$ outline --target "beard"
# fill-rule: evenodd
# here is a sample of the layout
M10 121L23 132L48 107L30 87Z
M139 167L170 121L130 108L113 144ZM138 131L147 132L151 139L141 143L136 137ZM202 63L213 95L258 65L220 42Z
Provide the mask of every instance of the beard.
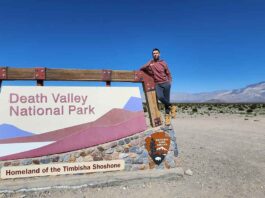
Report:
M159 60L159 56L157 57L153 57L154 62L155 61L158 61Z

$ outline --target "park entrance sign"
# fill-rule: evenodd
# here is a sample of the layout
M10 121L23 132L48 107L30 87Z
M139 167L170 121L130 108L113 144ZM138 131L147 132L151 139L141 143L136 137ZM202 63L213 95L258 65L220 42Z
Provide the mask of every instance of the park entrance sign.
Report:
M44 156L72 151L80 149L87 148L120 139L146 130L146 121L144 115L141 95L138 87L45 87L39 86L33 87L29 86L21 87L9 86L11 87L2 87L0 95L0 161L39 157Z
M154 79L143 71L103 70L54 69L44 67L30 68L0 67L0 180L12 178L68 174L79 174L106 171L129 171L153 169L167 169L176 167L178 152L174 130L172 128L158 129L162 124L161 114L158 107ZM45 86L45 83L51 81L90 81L105 82L107 87L65 87ZM112 82L123 82L136 83L142 86L144 92L148 117L143 111L142 100L139 87L111 87ZM37 86L2 86L2 82L26 80L35 81ZM150 126L147 131L146 121Z

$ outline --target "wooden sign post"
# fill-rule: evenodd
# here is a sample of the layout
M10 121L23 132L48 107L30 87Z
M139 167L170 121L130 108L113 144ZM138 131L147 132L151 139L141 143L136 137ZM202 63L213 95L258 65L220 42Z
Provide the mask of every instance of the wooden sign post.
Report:
M33 68L20 68L4 67L0 67L0 87L3 80L37 80L37 86L44 86L44 81L97 81L106 82L106 86L110 86L112 82L127 82L142 83L144 89L148 111L150 119L151 125L154 127L162 125L161 118L159 110L157 105L157 101L155 88L155 84L153 78L141 71L133 71L111 70L89 70L67 69L51 69L43 67Z

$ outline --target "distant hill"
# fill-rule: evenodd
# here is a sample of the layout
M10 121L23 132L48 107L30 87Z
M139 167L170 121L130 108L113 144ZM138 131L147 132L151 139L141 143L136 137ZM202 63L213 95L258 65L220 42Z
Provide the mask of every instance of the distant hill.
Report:
M7 124L3 124L1 125L0 126L0 140L3 139L18 137L26 137L34 135L33 133L22 130L12 125Z
M265 103L265 81L249 85L243 88L236 89L230 90L221 90L212 92L194 93L172 93L171 96L171 101L174 102L187 102L187 103L191 102L195 103L196 102L201 103L205 102L206 103Z

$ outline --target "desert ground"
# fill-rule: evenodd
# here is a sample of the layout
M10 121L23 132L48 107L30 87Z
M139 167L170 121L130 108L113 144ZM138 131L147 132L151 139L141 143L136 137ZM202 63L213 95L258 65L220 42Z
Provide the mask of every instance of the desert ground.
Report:
M145 198L150 197L177 197L182 198L205 197L250 197L265 198L265 104L178 104L177 118L172 121L172 125L176 132L179 151L179 162L184 171L188 169L192 170L192 175L174 176L173 171L167 173L168 170L163 170L160 176L144 179L144 170L137 173L127 172L124 178L111 183L108 185L85 185L84 176L75 175L70 178L76 180L72 186L64 188L53 188L51 182L51 187L45 189L9 190L4 191L7 182L0 182L0 197L95 197L99 198L112 197L124 197L128 198L137 197ZM47 179L39 178L35 178L33 182L41 187L45 181L47 187ZM55 178L63 183L68 180L68 176L60 176ZM24 182L26 187L27 179L23 180L11 180L13 187L18 182ZM106 173L106 178L115 177L118 173ZM98 177L104 178L104 174L100 174ZM140 178L135 177L136 173ZM95 173L92 177L96 178Z

